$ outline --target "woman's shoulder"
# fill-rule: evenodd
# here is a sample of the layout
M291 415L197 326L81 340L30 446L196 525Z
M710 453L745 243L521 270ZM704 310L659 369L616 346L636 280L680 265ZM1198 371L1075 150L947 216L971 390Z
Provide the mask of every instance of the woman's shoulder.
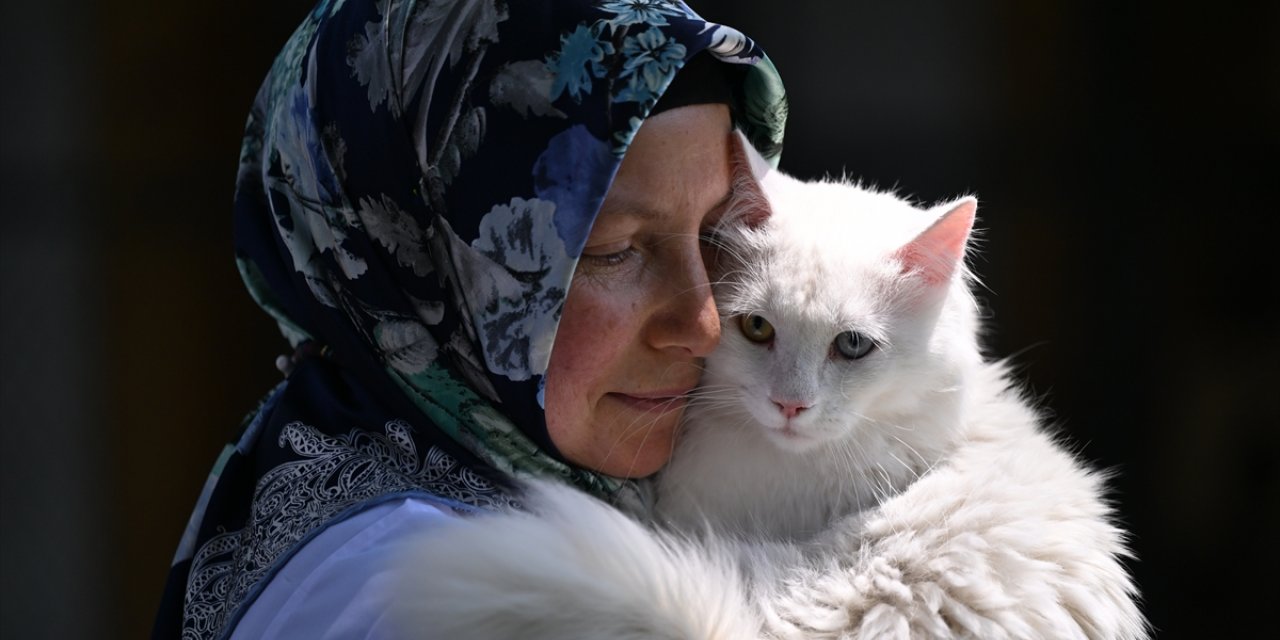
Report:
M302 545L265 585L259 595L248 607L235 628L232 638L317 638L322 637L391 638L390 620L386 614L402 564L397 561L404 541L456 516L464 507L442 500L419 497L406 497L385 502L357 512L336 522Z

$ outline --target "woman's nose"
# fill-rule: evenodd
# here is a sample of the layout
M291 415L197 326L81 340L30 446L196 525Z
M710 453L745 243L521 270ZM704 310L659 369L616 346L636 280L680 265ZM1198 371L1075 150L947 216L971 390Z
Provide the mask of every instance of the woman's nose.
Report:
M695 357L705 357L718 345L720 337L720 320L713 296L706 267L703 261L700 247L695 244L690 251L684 251L678 265L664 273L661 291L657 294L664 298L660 303L660 307L652 321L650 336L651 344L658 349L674 349L686 352Z

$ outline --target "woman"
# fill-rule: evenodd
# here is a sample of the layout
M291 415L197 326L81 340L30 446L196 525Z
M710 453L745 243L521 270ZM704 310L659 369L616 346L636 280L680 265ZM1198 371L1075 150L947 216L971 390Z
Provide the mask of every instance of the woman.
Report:
M719 339L698 237L730 197L730 130L738 126L765 156L777 160L785 111L780 82L761 50L736 30L703 21L682 5L658 0L525 2L324 0L313 10L279 55L249 115L234 206L238 265L253 296L298 350L281 365L288 378L269 395L216 465L175 559L155 637L375 637L386 631L388 553L397 541L456 513L515 505L513 477L556 478L608 500L625 499L629 478L647 476L667 462L685 394L697 381L699 361Z

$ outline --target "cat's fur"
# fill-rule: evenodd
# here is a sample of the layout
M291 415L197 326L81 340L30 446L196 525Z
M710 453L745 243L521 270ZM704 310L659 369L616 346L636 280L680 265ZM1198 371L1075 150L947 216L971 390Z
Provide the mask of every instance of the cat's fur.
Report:
M416 635L429 638L1143 638L1148 634L1122 561L1128 551L1103 497L1103 476L1084 467L1040 428L1038 415L1010 384L1003 365L983 362L977 343L978 319L962 260L976 205L972 198L931 210L917 210L894 196L842 183L806 184L764 169L753 160L773 215L750 217L761 203L748 196L739 204L740 224L726 226L722 237L729 266L716 293L724 319L722 344L710 359L701 399L688 409L687 428L672 462L656 481L656 518L678 531L655 531L586 496L559 487L536 487L531 494L532 513L457 520L415 544L411 562L422 572L403 587ZM852 329L876 343L866 357L841 357L833 339ZM742 314L760 314L776 327L772 341L746 341L739 325Z

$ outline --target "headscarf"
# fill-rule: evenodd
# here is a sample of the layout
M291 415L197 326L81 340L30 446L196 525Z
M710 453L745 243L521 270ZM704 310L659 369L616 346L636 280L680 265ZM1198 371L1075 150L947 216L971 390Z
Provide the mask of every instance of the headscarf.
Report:
M259 91L246 126L235 200L236 258L248 290L297 350L286 380L269 394L216 464L177 552L155 637L212 638L225 636L273 573L300 547L331 523L385 501L418 495L461 510L517 506L511 477L554 477L609 500L627 483L565 463L547 434L542 403L545 374L558 319L578 256L627 146L681 67L700 52L714 57L732 78L734 119L760 152L777 160L786 106L775 69L757 46L739 31L703 20L682 3L670 1L321 0L287 42Z

